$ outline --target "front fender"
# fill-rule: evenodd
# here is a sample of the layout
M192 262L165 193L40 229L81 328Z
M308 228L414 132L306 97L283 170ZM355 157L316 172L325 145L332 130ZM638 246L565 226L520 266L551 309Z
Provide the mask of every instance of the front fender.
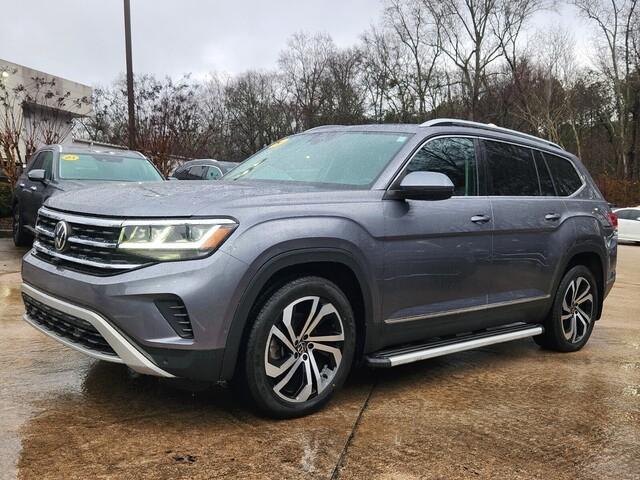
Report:
M265 222L243 232L225 251L246 263L249 267L230 306L235 307L229 316L225 330L227 334L221 380L229 380L234 373L250 311L262 290L276 273L285 268L306 263L327 262L340 263L352 270L358 280L364 303L366 327L365 349L378 334L380 323L380 296L376 279L381 277L382 261L381 245L358 224L348 220L332 217L305 217L301 218Z

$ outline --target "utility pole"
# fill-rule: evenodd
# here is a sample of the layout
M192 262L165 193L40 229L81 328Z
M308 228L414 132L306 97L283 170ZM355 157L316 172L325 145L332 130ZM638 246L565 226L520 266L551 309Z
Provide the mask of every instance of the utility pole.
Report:
M127 85L128 107L128 126L129 148L135 151L136 147L135 109L132 62L131 31L130 4L130 0L124 0L125 41L126 57L126 77Z

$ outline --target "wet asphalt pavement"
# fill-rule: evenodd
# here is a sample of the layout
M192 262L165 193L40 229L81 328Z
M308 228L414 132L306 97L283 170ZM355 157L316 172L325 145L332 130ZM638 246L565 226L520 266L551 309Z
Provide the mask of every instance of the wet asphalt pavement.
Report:
M605 303L605 313L584 350L570 355L542 351L529 339L480 349L385 371L358 370L326 409L310 417L285 422L258 418L227 389L219 387L193 392L154 378L133 376L122 366L92 360L40 334L21 320L23 309L19 293L21 252L6 239L0 239L0 478L313 478L370 479L459 478L640 479L640 246L620 246L617 284Z

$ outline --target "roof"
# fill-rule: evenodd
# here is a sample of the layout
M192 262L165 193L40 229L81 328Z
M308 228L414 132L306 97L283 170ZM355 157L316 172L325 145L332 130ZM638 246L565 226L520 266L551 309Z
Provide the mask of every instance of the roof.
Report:
M85 153L116 154L122 156L136 156L142 158L146 158L143 154L137 151L120 149L101 146L83 146L75 144L68 145L66 144L54 144L43 146L38 150L48 148L56 150L61 153Z
M329 125L317 127L307 130L302 133L309 133L337 131L376 131L394 133L423 133L425 136L431 132L463 134L469 134L488 137L503 140L517 141L522 144L539 148L549 149L558 153L569 154L562 147L548 140L518 131L499 127L495 125L456 119L443 118L431 120L422 124L374 124L352 125Z

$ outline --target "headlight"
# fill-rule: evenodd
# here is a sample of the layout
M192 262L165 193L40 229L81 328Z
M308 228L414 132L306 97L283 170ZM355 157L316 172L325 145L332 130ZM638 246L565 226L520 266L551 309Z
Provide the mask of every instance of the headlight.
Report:
M204 257L212 253L221 245L237 226L237 223L229 219L191 219L187 220L129 220L123 223L117 248L124 250L135 255L161 261L194 259Z

